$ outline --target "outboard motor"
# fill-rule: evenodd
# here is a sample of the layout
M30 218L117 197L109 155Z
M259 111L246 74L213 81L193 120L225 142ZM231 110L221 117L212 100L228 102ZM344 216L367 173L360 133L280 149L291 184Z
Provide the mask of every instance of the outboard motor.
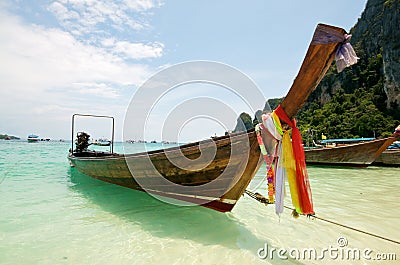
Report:
M74 150L78 153L81 153L87 151L88 146L90 145L89 143L90 135L84 132L78 132L77 134L77 138L75 141L76 146L76 150Z

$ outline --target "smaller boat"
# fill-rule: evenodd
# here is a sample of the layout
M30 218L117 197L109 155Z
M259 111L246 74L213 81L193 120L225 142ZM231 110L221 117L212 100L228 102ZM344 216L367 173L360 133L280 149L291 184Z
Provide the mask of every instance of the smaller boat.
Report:
M28 139L27 137L28 142L36 142L40 141L39 136L34 134L32 134L28 135Z
M395 141L393 144L388 147L388 149L393 150L400 150L400 141Z
M105 138L101 138L92 142L92 145L103 146L110 146L111 142L112 141L110 141Z
M372 165L377 166L396 167L400 167L400 141L396 141L391 145L372 163Z
M306 163L310 165L327 165L342 166L363 167L367 167L379 157L392 143L396 141L396 137L387 137L389 138L378 139L368 138L346 139L335 139L320 141L325 146L321 147L313 147L305 148Z

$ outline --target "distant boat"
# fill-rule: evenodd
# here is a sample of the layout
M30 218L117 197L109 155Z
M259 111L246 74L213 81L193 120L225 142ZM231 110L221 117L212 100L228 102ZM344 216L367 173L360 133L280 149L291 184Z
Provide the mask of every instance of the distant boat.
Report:
M28 135L28 139L27 137L28 142L36 142L40 141L39 136L37 135L32 134Z
M104 138L101 138L91 143L94 145L101 146L110 146L111 143L112 142Z
M312 165L330 165L341 166L364 167L371 165L392 143L396 141L396 137L388 137L390 138L378 139L369 138L371 139L360 138L354 139L336 139L321 141L325 146L323 147L317 147L305 148L306 163Z
M11 137L7 135L4 139L7 140L11 140Z
M395 141L393 144L388 147L388 149L393 150L400 150L400 141Z
M396 167L400 167L400 141L398 141L394 143L377 158L372 164L372 165L379 166Z
M246 132L236 133L174 147L152 151L133 154L119 154L113 153L113 146L109 153L88 150L89 143L77 141L76 148L73 147L74 139L68 157L71 165L84 174L103 181L127 187L133 189L204 206L218 211L225 212L231 211L237 202L243 195L262 163L261 153L255 130L253 129ZM334 36L343 36L347 33L340 28L319 24L315 32L316 40L311 43L299 72L286 96L280 106L290 119L294 116L328 70L342 41L335 41ZM87 139L89 135L82 133L78 134L77 139ZM74 138L74 117L81 114L74 114L72 120L72 138ZM82 115L85 116L104 117L106 116ZM320 40L329 40L322 44Z

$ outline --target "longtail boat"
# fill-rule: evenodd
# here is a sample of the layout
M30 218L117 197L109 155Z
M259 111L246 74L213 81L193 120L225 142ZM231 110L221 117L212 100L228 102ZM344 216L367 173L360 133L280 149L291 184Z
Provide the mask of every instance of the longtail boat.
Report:
M389 137L387 138L379 139L362 142L331 147L311 148L306 148L305 150L306 160L307 164L314 165L329 165L340 166L363 167L367 167L373 163L396 139L396 137Z
M395 167L400 167L400 149L396 149L398 150L387 150L382 153L372 164L372 165L376 166Z
M400 167L400 141L396 141L398 142L395 142L380 155L372 164L372 165L379 166L396 167Z
M133 154L124 154L106 153L71 149L68 157L70 164L83 173L94 178L140 191L145 191L151 194L204 206L222 212L231 211L246 189L261 165L262 159L255 129L246 132L236 133L170 148ZM294 117L326 73L334 58L337 51L346 39L346 31L340 28L322 24L318 24L301 67L287 95L281 104L281 108L289 118Z

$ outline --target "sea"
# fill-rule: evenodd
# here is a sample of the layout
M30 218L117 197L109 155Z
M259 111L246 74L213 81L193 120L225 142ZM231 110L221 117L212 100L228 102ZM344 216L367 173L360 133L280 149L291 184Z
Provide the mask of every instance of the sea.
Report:
M45 142L31 143L21 141L0 141L0 264L208 264L400 264L400 168L383 168L379 167L357 168L323 167L309 166L308 170L314 203L315 216L305 216L293 217L290 209L285 209L281 216L276 215L274 205L265 206L244 194L231 213L221 213L199 206L178 206L160 201L148 194L92 179L70 167L67 157L71 142ZM265 170L262 166L249 187L266 195ZM145 144L131 144L132 151L142 151ZM288 187L285 206L292 207ZM123 150L123 143L116 143L115 151ZM159 144L146 144L149 148L158 149Z

